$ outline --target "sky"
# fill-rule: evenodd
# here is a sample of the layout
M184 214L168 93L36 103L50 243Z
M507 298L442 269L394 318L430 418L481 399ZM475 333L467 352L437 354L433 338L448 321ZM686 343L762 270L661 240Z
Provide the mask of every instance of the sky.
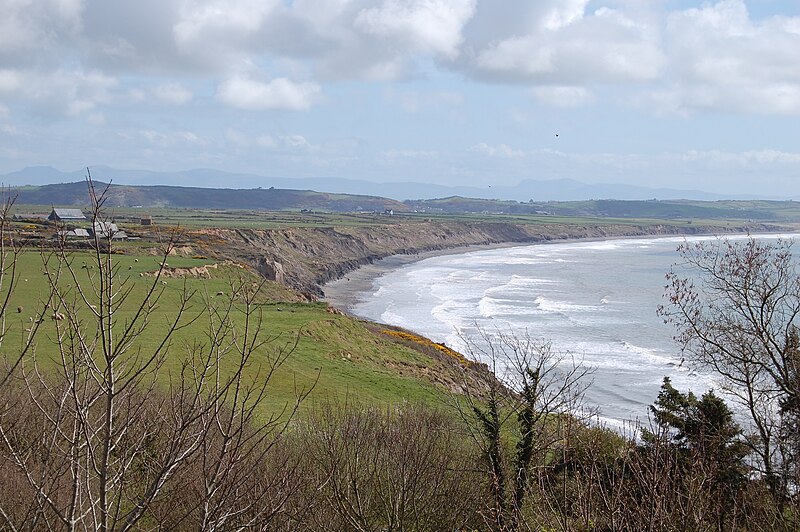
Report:
M383 0L0 0L0 174L45 164L66 171L97 165L167 172L201 168L284 177L342 177L375 181L416 181L450 185L514 184L526 179L572 178L588 183L614 183L781 197L800 195L800 2L793 0Z

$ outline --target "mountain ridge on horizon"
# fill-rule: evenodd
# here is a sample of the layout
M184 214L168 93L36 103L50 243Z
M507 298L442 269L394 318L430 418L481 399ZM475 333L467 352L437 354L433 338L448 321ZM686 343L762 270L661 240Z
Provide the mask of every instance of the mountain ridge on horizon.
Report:
M726 200L779 199L751 195L721 194L703 191L648 187L614 183L591 184L568 178L547 179L543 180L527 179L516 184L481 187L445 185L420 182L376 182L367 180L337 177L301 177L297 178L271 177L248 173L231 172L207 168L199 168L180 171L162 172L150 170L125 170L102 165L89 167L94 179L123 186L165 186L245 190L271 187L290 190L312 190L322 192L384 197L398 201L432 199L454 196L484 199L510 200L522 202L532 201L572 201L596 199L639 200L674 200L679 199L709 201ZM86 169L64 172L49 165L27 167L0 176L0 180L7 186L39 186L86 179ZM220 183L236 183L232 186L220 186Z

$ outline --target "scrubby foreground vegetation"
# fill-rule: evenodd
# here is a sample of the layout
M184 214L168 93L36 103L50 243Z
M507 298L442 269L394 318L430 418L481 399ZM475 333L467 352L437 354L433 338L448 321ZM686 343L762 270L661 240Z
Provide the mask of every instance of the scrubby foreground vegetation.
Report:
M798 336L793 322L800 308L800 290L787 244L684 249L683 256L693 266L697 281L670 273L669 303L662 311L696 360L717 370L742 404L752 430L743 430L724 401L712 392L699 397L674 389L667 380L653 408L651 425L639 435L622 435L591 425L581 400L592 371L527 334L488 331L469 342L468 359L400 331L374 331L389 341L369 341L353 323L340 316L289 332L276 329L266 283L230 268L222 290L219 279L204 285L170 277L174 238L166 237L154 272L137 271L138 260L117 256L111 237L95 237L91 253L74 253L62 245L38 252L41 291L32 291L23 266L33 255L17 246L2 224L0 259L0 339L4 365L0 378L0 523L8 530L256 529L311 530L788 530L798 529L798 364ZM352 351L329 354L324 348L345 336L357 340ZM103 218L103 196L92 196L94 219ZM383 355L392 360L393 378L375 360ZM469 359L488 361L490 371ZM428 374L428 385L420 384L419 375Z

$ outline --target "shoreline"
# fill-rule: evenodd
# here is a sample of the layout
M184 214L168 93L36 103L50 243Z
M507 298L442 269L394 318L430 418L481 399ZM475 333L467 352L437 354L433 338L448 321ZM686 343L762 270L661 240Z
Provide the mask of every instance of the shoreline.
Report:
M750 235L750 232L681 234L626 235L624 236L573 238L558 239L534 242L509 242L463 246L428 251L415 254L395 254L362 266L350 272L343 277L330 281L322 285L324 296L319 299L340 311L355 317L351 310L359 300L358 295L371 289L375 280L383 274L400 267L434 257L469 253L475 251L580 242L591 242L648 238L659 239L665 238L706 236L706 237L739 236ZM759 234L776 234L773 230Z
M413 254L395 254L362 266L350 272L344 277L330 281L321 286L324 294L320 300L349 315L353 315L351 309L358 301L357 295L370 289L374 281L383 274L403 266L430 258L479 251L544 244L549 242L528 243L514 242L506 242L504 243L470 245L429 251Z

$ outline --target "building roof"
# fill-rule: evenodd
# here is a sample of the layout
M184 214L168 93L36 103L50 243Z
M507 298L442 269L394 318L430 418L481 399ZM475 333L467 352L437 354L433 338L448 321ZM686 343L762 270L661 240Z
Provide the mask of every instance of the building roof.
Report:
M34 213L18 213L13 215L13 220L48 220L48 214Z
M127 238L127 234L118 228L118 226L114 223L102 221L95 221L92 225L92 231L99 237L103 238L122 239Z
M82 211L80 209L66 208L54 208L48 218L51 220L85 220L86 218Z
M88 238L90 236L88 230L81 228L75 228L77 229L66 231L59 231L56 233L60 236L69 237Z

